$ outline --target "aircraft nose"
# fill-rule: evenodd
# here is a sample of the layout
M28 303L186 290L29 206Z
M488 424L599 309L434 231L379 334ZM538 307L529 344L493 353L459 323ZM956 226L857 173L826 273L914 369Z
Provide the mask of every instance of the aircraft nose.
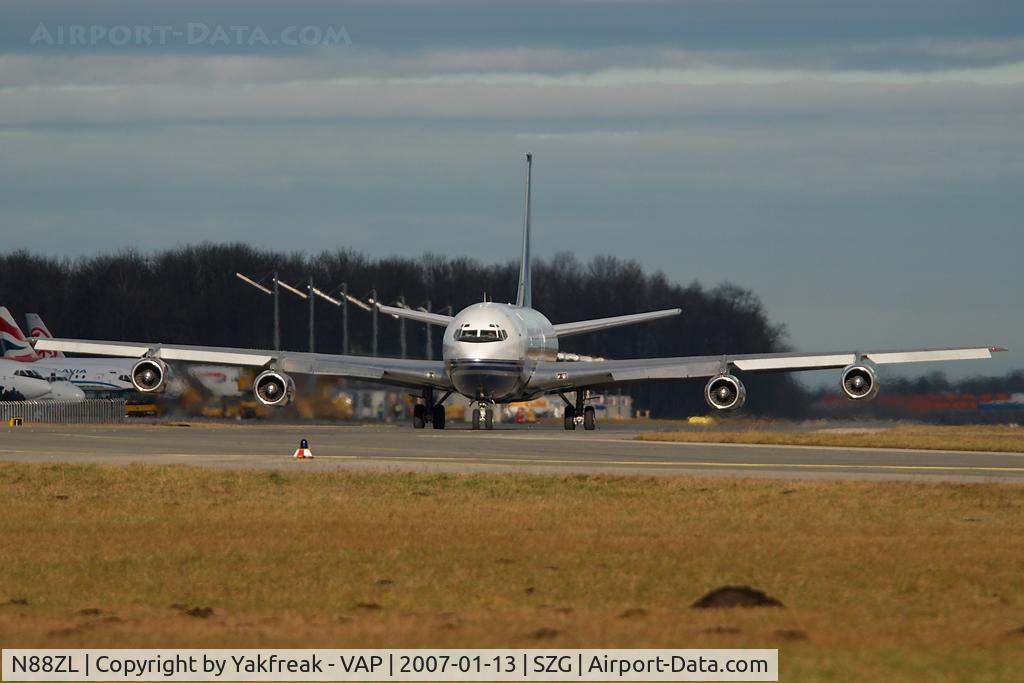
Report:
M501 399L513 394L520 386L522 367L518 361L487 360L461 360L448 361L449 372L455 387L463 395L480 398Z
M51 393L56 400L73 401L81 401L85 399L85 393L81 388L69 383L59 383L52 386Z

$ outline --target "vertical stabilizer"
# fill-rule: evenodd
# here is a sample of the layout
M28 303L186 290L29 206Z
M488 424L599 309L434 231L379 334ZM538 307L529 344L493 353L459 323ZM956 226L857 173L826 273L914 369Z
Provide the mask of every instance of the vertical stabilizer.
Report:
M25 316L27 328L31 337L39 339L40 338L52 339L53 336L39 315L35 313L26 313ZM64 353L59 351L40 351L36 353L42 358L65 358Z
M516 302L516 306L527 307L532 307L531 280L531 260L530 247L531 225L531 189L532 153L526 153L527 166L525 190L525 213L523 239L519 280Z
M39 358L29 344L7 307L0 307L0 348L3 358L31 363Z

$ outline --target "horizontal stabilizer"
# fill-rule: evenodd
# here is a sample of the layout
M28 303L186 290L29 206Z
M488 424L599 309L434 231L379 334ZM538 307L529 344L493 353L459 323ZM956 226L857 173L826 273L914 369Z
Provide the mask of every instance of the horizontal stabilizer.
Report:
M378 303L376 305L379 311L385 314L409 319L429 324L445 327L452 321L453 317L445 315L423 311L423 310L389 306Z
M605 318L558 324L554 325L555 333L558 338L597 331L622 326L646 322L674 316L681 314L681 308Z

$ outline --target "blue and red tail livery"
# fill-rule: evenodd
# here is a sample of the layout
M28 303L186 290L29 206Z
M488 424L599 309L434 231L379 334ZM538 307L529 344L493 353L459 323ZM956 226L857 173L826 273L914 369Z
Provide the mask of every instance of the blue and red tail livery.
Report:
M6 307L0 307L0 349L3 353L3 358L25 362L33 362L39 358Z

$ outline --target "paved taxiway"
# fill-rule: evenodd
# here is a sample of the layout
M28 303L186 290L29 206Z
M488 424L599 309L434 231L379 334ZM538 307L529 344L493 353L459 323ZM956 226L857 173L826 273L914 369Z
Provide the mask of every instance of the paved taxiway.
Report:
M409 426L304 426L199 424L190 426L132 424L121 426L24 426L0 432L0 461L182 464L237 468L366 469L474 472L505 471L643 474L652 475L675 474L790 478L997 481L1024 483L1024 453L995 453L877 449L664 443L634 441L635 430L609 429L590 432L511 426L488 433L459 428L442 431L414 430ZM290 457L302 437L308 439L316 459L299 463Z

